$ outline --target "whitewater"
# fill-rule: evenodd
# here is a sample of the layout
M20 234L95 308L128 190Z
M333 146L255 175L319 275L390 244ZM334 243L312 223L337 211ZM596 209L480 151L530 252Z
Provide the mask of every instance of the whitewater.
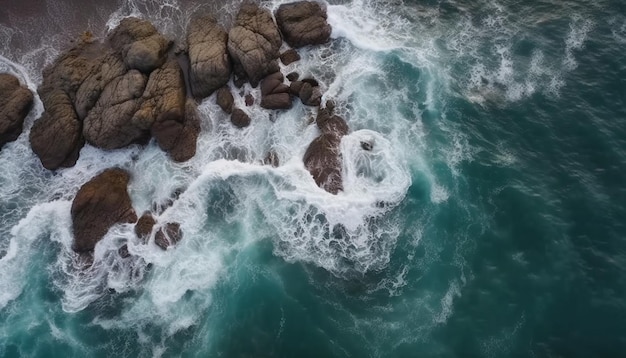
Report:
M37 95L20 137L0 150L0 355L8 357L82 356L225 356L448 357L559 356L570 351L533 345L536 317L551 310L517 302L514 296L562 281L561 269L571 262L532 257L531 238L549 237L541 251L556 257L576 247L568 238L569 217L559 214L566 201L545 169L531 167L543 156L513 139L518 132L540 136L544 127L523 129L517 116L538 121L557 116L558 110L543 117L516 113L540 99L546 112L567 98L581 80L582 57L591 37L607 22L612 30L605 40L623 46L626 18L605 1L588 10L579 5L551 4L549 12L501 1L456 2L351 0L325 2L332 31L330 43L300 49L301 60L280 69L317 79L324 93L322 101L333 100L351 130L341 141L343 190L335 196L318 187L302 162L304 152L319 132L313 122L316 112L297 101L289 111L273 111L245 106L244 92L260 98L260 88L229 84L237 107L244 108L253 121L249 128L235 128L211 95L198 105L202 125L195 156L185 163L174 163L154 142L108 151L85 145L75 166L48 172L31 150L28 137L32 124L45 111ZM44 6L21 14L15 1L0 16L0 71L16 75L34 94L42 81L41 73L79 33L88 30L100 39L129 15L150 20L161 33L174 40L183 39L191 14L207 8L228 28L237 12L240 2L201 3L187 0L128 0L107 4L46 0ZM71 249L73 238L70 208L77 191L88 180L111 166L123 168L132 174L128 189L136 213L152 210L160 222L180 222L184 240L165 251L134 236L134 224L116 224L95 247L93 266L83 267ZM572 164L600 199L610 201L612 193L582 167ZM270 150L278 155L279 167L262 165ZM273 12L286 0L260 2ZM129 260L117 254L122 245L128 246ZM361 149L362 142L374 143L371 152ZM612 147L624 153L623 139ZM528 198L545 201L541 208ZM517 221L532 223L520 230ZM524 242L513 233L523 231Z

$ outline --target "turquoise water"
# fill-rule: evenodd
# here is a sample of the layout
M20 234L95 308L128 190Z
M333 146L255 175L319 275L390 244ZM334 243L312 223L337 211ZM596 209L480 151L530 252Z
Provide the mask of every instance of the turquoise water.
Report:
M259 108L250 109L254 124L244 131L233 128L210 97L200 105L204 125L197 156L186 164L171 163L155 144L108 152L86 146L76 167L51 173L42 168L28 146L28 129L43 110L39 102L27 120L27 132L0 152L0 356L9 357L159 356L284 357L618 357L626 355L626 242L626 6L618 1L517 2L511 1L354 1L331 2L328 9L334 39L329 45L301 51L303 60L286 68L319 78L328 99L334 98L353 132L342 141L346 192L333 196L318 189L301 164L302 155L317 132L306 120L311 114L303 105L271 116ZM150 18L160 30L176 39L197 4L190 2L129 1L109 6L86 6L79 15L69 2L48 0L46 9L36 15L62 24L50 29L34 22L14 4L0 14L0 71L16 73L34 90L41 80L41 71L73 34L89 27L97 36L129 14ZM164 252L152 245L139 245L129 225L115 226L97 247L95 265L86 272L75 267L71 252L70 205L75 192L90 177L109 166L123 166L134 175L128 188L138 213L167 200L178 187L186 191L160 218L180 222L185 237L175 249ZM277 152L283 165L275 169L258 165L270 148ZM238 4L213 4L227 23ZM121 260L116 249L126 242L137 260ZM359 150L360 139L375 140L375 150L369 155ZM263 3L275 9L281 1Z

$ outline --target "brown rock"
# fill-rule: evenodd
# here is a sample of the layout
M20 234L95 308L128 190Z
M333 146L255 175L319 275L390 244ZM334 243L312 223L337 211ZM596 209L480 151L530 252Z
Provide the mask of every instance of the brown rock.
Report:
M279 51L282 41L280 34L270 12L266 9L260 8L257 4L250 2L245 2L241 6L236 18L234 27L229 31L228 45L228 49L237 69L238 65L246 75L253 87L257 86L260 80L269 74L279 70L277 59L279 56Z
M182 238L182 233L179 223L167 223L165 226L160 228L155 235L155 244L161 248L161 249L166 250L170 246L177 244Z
M229 56L227 50L228 34L218 24L214 17L207 15L202 16L197 16L192 18L187 30L187 42L189 47L190 73L190 84L193 95L199 98L203 98L209 96L212 92L225 85L229 80L232 68Z
M78 158L78 154L83 145L84 141L81 133L82 125L78 119L72 105L71 100L67 94L61 90L56 90L50 91L45 98L44 105L47 109L42 116L32 126L29 138L33 152L38 156L43 166L50 170L54 170L60 167L66 167L73 166Z
M217 91L216 98L216 102L225 113L231 114L233 109L234 101L233 95L228 87L222 87Z
M148 80L147 76L136 70L131 70L122 76L116 78L106 85L94 107L89 112L83 122L83 134L87 142L97 147L108 149L117 149L128 145L145 135L152 123L144 123L140 124L131 120L138 109Z
M341 171L341 162L339 148L340 140L340 136L328 133L324 133L311 142L304 156L303 160L306 168L310 172L318 186L331 193L336 194L343 189Z
M288 93L278 93L276 94L271 94L263 96L260 104L262 108L269 109L287 109L291 108L292 104L291 97Z
M136 69L144 73L148 73L162 65L166 59L166 53L171 43L161 35L149 21L143 20L136 18L130 17L122 20L119 25L109 35L107 39L112 48L121 55L128 69Z
M236 127L243 128L249 126L251 121L250 117L242 110L238 108L234 108L231 117L231 121Z
M129 174L124 170L115 168L106 170L90 180L81 187L73 201L71 211L74 239L72 246L73 251L81 253L92 251L97 243L107 232L112 225L119 223L128 223L135 222L137 218L127 191L127 185L130 178Z
M326 42L330 39L331 29L330 25L326 22L327 16L326 11L319 3L310 1L300 1L281 5L275 13L277 23L286 42L291 46L296 48L308 45L322 44Z
M286 77L290 82L294 82L294 81L298 80L299 76L300 75L296 72L292 72L288 74L287 73Z
M254 103L254 98L252 94L248 93L245 97L245 102L246 106L252 106Z
M294 49L289 49L281 54L280 57L281 62L285 65L288 65L294 62L298 62L301 58L298 52Z
M33 94L27 87L21 86L17 78L9 74L0 74L0 149L7 143L16 140L22 132L24 119L29 113L33 103Z
M153 227L156 223L156 221L150 212L146 210L142 215L137 222L135 226L135 232L138 238L142 239L145 242L150 235Z
M300 92L301 89L304 83L301 81L292 81L290 85L290 93L295 96L299 96Z
M299 96L303 104L309 106L319 106L321 103L321 99L322 95L319 89L319 87L315 87L311 86L311 84L307 82L303 82L299 92Z

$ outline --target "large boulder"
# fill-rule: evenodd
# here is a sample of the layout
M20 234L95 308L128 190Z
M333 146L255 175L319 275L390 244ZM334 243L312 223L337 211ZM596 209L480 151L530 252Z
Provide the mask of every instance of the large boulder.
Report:
M339 148L341 137L330 133L324 133L311 142L305 153L303 160L306 168L310 172L318 186L332 194L336 194L343 189L342 183L341 166L341 161Z
M342 166L340 148L341 138L348 133L348 126L344 119L338 116L333 114L334 108L334 104L328 103L326 108L320 108L316 119L317 125L322 134L311 142L305 153L303 160L306 168L311 174L318 186L331 193L336 194L343 189L342 176Z
M97 147L108 149L114 149L126 146L144 135L145 131L150 127L151 122L139 125L131 120L138 108L139 102L144 92L148 79L146 75L137 70L131 70L125 74L112 80L104 89L95 105L84 120L83 134L87 142Z
M0 74L0 149L7 143L16 140L22 132L24 119L29 113L33 103L33 94L27 87L20 85L19 81L16 77L9 74Z
M83 145L84 141L81 131L82 129L82 124L79 120L68 94L58 88L48 93L44 99L44 105L46 110L41 117L32 126L29 138L32 150L39 158L43 166L49 170L53 170L62 167L70 167L74 165L78 158L79 152Z
M121 55L128 69L135 69L145 73L148 73L162 65L166 59L166 54L171 44L149 21L131 17L122 20L118 26L108 35L108 42L115 51Z
M319 3L311 1L302 1L280 5L275 14L277 23L286 42L293 47L302 47L308 45L314 45L326 43L330 39L331 28L327 21L326 9L322 7Z
M72 248L75 252L84 253L92 251L97 243L107 232L112 225L119 223L131 223L137 221L137 216L132 206L131 200L127 191L127 187L130 177L129 173L121 169L115 168L106 170L90 180L80 188L72 203L71 212L74 237Z
M189 77L191 89L194 96L198 98L203 98L209 96L212 92L225 85L229 80L231 73L231 64L227 49L228 34L220 27L214 17L208 15L192 17L187 30L187 40L190 65L190 72Z
M245 2L241 6L236 18L234 27L229 31L228 46L229 52L235 64L235 71L239 67L246 75L253 87L257 86L260 80L269 74L279 70L279 66L277 60L280 54L279 51L282 41L280 34L270 12L266 9L261 8L256 4L249 2Z

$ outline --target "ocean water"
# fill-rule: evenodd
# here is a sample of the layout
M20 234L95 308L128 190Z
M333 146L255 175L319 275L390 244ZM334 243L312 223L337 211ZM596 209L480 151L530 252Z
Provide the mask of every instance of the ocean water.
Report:
M301 50L302 60L282 69L318 78L328 99L333 99L352 130L341 142L345 191L334 196L318 188L302 164L303 151L317 134L311 109L298 104L288 111L271 113L256 107L248 108L253 124L243 131L233 127L211 97L201 103L202 130L195 158L183 164L172 163L154 144L107 152L86 145L75 167L52 172L43 169L28 145L28 130L44 109L38 97L20 138L0 151L0 357L625 357L626 351L626 6L622 1L407 0L403 1L346 0L327 3L333 39L329 44ZM0 0L0 71L16 74L34 91L41 82L41 71L83 30L102 36L126 16L146 17L171 38L181 39L191 14L204 8L215 12L227 27L240 5L237 1L129 0L106 2L67 0ZM163 205L182 188L184 194L159 216L159 221L180 221L185 238L169 251L138 243L131 225L114 226L96 248L94 266L83 271L73 261L70 206L78 187L97 173L113 165L131 171L129 190L137 213ZM260 165L268 150L275 150L282 164L277 168ZM125 243L135 258L122 260L116 250ZM372 153L359 150L362 138L375 142ZM261 3L272 10L285 1L274 0Z

